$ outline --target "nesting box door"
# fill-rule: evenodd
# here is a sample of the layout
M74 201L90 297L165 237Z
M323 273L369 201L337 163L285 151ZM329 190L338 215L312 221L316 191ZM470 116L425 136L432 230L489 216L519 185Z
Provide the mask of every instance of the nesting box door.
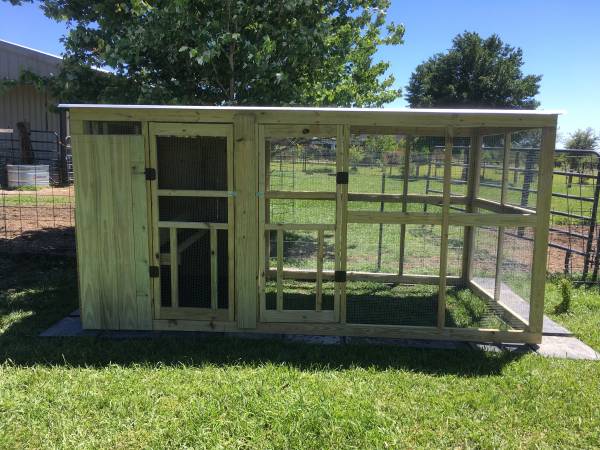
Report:
M152 182L153 254L155 265L159 267L158 277L153 279L153 291L155 302L155 318L163 319L234 320L233 303L233 244L234 195L233 190L232 125L219 124L179 124L151 123L149 128L150 136L150 155L152 167L156 169L156 181Z

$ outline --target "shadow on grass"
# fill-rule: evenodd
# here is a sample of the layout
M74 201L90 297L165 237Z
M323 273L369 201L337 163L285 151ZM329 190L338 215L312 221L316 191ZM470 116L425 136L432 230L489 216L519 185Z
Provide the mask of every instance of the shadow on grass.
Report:
M43 338L37 335L77 307L75 260L71 258L12 256L0 259L0 271L5 275L0 282L0 362L23 367L38 366L90 367L99 368L114 364L124 365L177 366L183 365L199 367L206 365L257 366L268 364L285 365L299 370L314 371L343 370L358 367L385 370L391 369L421 372L434 375L485 376L500 374L505 366L521 357L521 352L488 353L471 349L451 350L419 349L377 344L322 345L292 342L276 339L249 339L199 334L168 335L157 338L111 339L99 337Z

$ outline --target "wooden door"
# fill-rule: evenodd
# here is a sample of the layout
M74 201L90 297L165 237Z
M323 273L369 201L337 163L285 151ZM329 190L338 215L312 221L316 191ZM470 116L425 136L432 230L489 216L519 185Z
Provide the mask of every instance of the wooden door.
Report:
M149 246L146 192L144 139L142 135L74 135L72 139L76 200L77 254L82 324L85 329L152 329L152 305L150 299L150 284L148 268L148 250Z
M156 179L152 185L153 257L159 269L158 277L154 279L153 291L155 304L155 318L160 319L234 320L234 314L234 195L233 188L233 159L232 154L233 130L231 125L219 124L189 124L151 123L149 129L151 166L156 169Z
M341 202L339 172L343 172L343 127L335 125L266 125L259 127L260 164L259 185L259 249L260 277L259 281L260 319L265 322L338 322L340 318L340 298L343 286L343 261L340 222Z

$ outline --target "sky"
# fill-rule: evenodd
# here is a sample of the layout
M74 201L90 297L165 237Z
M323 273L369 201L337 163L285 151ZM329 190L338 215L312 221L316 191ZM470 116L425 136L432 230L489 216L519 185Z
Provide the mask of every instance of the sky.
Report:
M575 129L591 127L600 132L600 0L413 0L407 1L393 0L388 13L389 20L406 25L405 42L402 46L381 48L376 57L391 62L389 73L394 75L397 87L405 87L414 68L433 54L447 50L451 45L452 38L463 31L474 31L485 37L497 33L505 43L522 48L524 56L523 74L543 74L538 98L542 109L566 111L559 119L559 136L565 137ZM0 0L0 38L53 54L60 54L64 48L58 39L67 32L66 25L46 18L37 5L27 4L16 7L5 1ZM406 101L402 97L388 106L392 107L406 107Z

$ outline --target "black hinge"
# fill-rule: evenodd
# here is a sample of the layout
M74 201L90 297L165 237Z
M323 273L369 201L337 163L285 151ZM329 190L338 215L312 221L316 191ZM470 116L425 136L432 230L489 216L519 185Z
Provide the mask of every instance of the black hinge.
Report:
M348 184L349 175L348 172L337 172L336 177L336 183L339 184Z
M158 278L160 275L160 270L158 266L149 266L149 274L151 278Z
M156 169L152 168L146 168L145 171L145 176L146 180L153 181L151 180L156 180Z
M346 282L346 271L335 271L334 274L334 281L337 282Z

